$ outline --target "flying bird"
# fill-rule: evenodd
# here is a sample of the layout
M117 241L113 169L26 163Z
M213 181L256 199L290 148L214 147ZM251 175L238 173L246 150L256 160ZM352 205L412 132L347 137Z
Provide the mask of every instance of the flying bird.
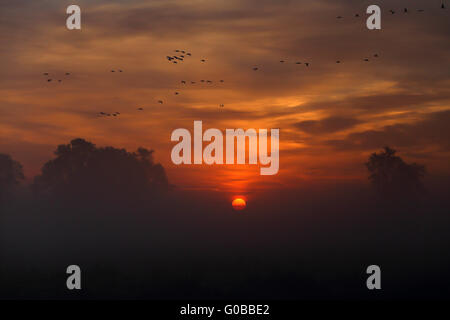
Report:
M204 59L199 60L202 62L203 62L207 61Z
M160 104L163 104L163 101L162 100L158 100L159 105Z
M176 95L177 95L180 93L178 92L173 93Z
M355 17L359 17L359 14L355 14Z
M340 60L337 60L336 63L339 64L340 62Z
M297 62L294 64L300 65L301 63L302 62Z
M187 56L191 56L191 53L186 53Z
M50 82L53 80L51 79L46 80L49 82Z
M367 58L365 58L364 61L366 61L366 62L370 60Z
M141 108L136 109L142 111L144 109L140 107Z
M253 67L253 70L256 71L258 70L258 67Z
M224 81L225 80L221 80L219 81L223 83Z
M404 13L407 13L408 11L408 9L406 8L404 8Z
M70 73L66 72L65 74L66 76L70 75Z
M335 17L338 19L342 19L344 17L340 16Z
M43 73L43 75L49 75L49 73Z
M374 53L374 57L376 57L376 58L380 56L376 53L375 55Z
M182 84L186 84L186 81L184 80L181 81Z
M309 63L307 62L305 62L306 67L309 67Z
M285 61L284 60L280 60L280 63L284 63Z

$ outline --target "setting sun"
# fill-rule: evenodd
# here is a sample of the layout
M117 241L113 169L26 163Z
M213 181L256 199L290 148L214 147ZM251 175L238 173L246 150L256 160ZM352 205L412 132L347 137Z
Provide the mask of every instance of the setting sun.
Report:
M232 205L235 210L241 210L245 209L246 205L246 201L242 198L237 198L232 201Z

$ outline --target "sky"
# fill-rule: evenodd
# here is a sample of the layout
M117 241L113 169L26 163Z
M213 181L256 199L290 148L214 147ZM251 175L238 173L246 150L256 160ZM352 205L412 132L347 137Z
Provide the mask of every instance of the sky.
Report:
M424 163L432 175L450 176L448 161L450 154L450 2L443 11L440 0L420 1L376 1L382 10L382 30L367 30L365 10L373 1L203 0L141 0L113 1L88 0L60 1L0 0L0 152L9 154L22 163L28 180L39 173L41 166L52 157L55 147L79 136L100 146L112 146L132 151L141 146L155 150L155 159L165 167L171 183L185 189L203 189L245 194L256 190L279 189L339 181L367 181L364 163L369 155L387 145L397 149L407 161ZM202 120L204 129L251 128L280 128L280 170L276 176L260 176L258 165L209 166L205 165L177 166L171 162L170 153L175 143L170 141L172 130L185 128L193 132L193 120ZM69 31L66 27L66 7L74 3L81 7L82 29ZM193 55L177 65L167 61L166 55L175 55L174 49L189 51ZM121 112L119 117L100 117L99 112ZM212 84L201 83L200 79L211 80ZM53 80L47 83L46 71ZM410 8L408 13L402 13L404 7Z

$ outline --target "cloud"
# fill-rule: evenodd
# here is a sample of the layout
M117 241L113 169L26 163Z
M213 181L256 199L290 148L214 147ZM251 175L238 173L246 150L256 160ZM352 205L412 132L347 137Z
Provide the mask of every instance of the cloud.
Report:
M379 130L368 130L349 134L345 139L335 140L328 140L326 144L340 150L371 150L380 148L387 145L395 147L400 147L422 149L432 146L437 147L442 151L450 151L450 110L445 111L435 112L428 115L422 120L409 124L397 124L385 126Z
M2 2L0 40L2 50L0 86L0 127L9 146L25 141L46 145L65 142L68 137L78 136L107 145L130 148L142 145L154 147L162 157L170 154L170 131L175 128L191 128L193 120L205 120L205 126L219 128L281 128L281 150L293 150L283 170L293 177L303 156L308 155L301 165L314 165L330 152L340 165L362 150L373 150L387 143L410 147L409 153L418 153L429 144L445 150L448 130L442 121L447 115L435 111L450 108L450 80L448 69L450 42L448 10L440 10L435 2L423 2L424 14L416 13L419 4L411 4L411 14L382 15L383 31L368 31L365 27L365 11L367 4L360 1L224 0L78 0L82 10L82 32L72 32L65 29L65 9L68 4L54 0L44 1L8 0ZM175 49L189 49L193 56L181 64L171 64L164 58ZM57 75L71 71L71 77L59 85L46 83L43 72ZM406 2L398 0L379 0L383 12L404 6ZM97 118L98 111L121 112L121 117L115 119ZM37 150L24 145L20 157L32 159ZM208 87L199 85L200 79L211 79L215 83ZM180 86L180 80L197 81L195 85ZM124 73L111 75L110 69L124 68ZM310 62L310 67L295 65L295 61ZM260 67L257 73L250 68L255 65ZM217 79L225 79L224 84L217 85ZM200 63L200 57L208 59L206 63ZM142 113L136 107L145 107ZM164 99L163 106L156 102Z
M320 120L307 120L295 123L294 126L305 133L314 134L331 133L348 129L353 127L360 122L358 119L334 116L332 117L328 117L324 119Z

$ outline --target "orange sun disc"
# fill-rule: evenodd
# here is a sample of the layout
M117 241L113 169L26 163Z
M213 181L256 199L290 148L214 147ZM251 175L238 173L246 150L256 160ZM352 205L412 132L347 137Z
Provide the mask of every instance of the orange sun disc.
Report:
M240 198L237 198L232 201L232 205L235 210L241 210L245 209L246 205L246 203L244 199Z

